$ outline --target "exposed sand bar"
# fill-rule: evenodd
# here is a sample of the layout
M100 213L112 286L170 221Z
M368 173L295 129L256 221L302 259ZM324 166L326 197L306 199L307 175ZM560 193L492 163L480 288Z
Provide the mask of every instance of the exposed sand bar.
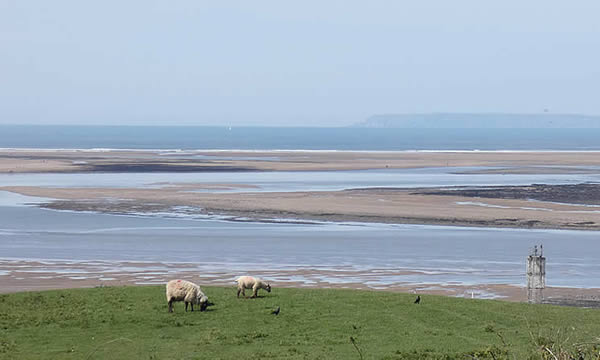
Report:
M0 189L25 195L58 199L42 206L59 210L90 211L118 214L163 213L177 213L184 206L186 215L216 215L246 218L252 220L269 221L274 219L390 223L499 227L600 230L600 206L584 204L565 204L548 201L531 201L526 199L476 198L465 196L437 195L433 189L361 189L341 191L301 192L267 192L217 193L189 192L194 186L187 184L181 187L175 186L153 189L94 188L52 188L16 186L4 187Z
M552 167L557 173L589 171L570 167L579 167L600 166L600 152L494 152L476 151L454 152L450 151L436 152L370 152L348 151L160 151L128 151L56 150L2 149L0 153L0 173L30 173L51 172L58 173L81 172L152 172L161 171L165 172L220 171L296 171L319 170L346 170L398 168L447 167L499 167L506 168L505 172L537 172L536 166Z

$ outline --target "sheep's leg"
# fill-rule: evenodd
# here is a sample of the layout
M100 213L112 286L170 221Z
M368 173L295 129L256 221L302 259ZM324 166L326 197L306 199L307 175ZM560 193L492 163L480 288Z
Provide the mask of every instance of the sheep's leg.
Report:
M193 302L190 303L191 307L191 310L193 313L194 309Z
M237 296L239 299L240 292L242 291L239 287L237 290Z
M188 303L186 300L185 305L185 310L187 313L188 309Z
M245 292L245 288L242 288L242 293L243 297L246 297Z
M171 313L173 312L172 304L173 302L174 301L170 300L168 302L168 312Z
M253 287L253 293L252 298L256 298L257 297L257 293L258 289L257 287Z

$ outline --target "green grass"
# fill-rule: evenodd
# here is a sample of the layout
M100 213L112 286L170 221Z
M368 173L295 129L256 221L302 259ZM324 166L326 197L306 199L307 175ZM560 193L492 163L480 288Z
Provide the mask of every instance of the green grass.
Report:
M541 358L539 344L570 346L574 343L596 341L600 333L600 311L596 310L482 300L462 299L424 295L420 305L412 304L415 295L372 291L313 289L275 289L270 293L263 292L258 299L236 299L234 288L203 287L210 300L216 304L204 312L184 312L182 303L175 303L175 313L168 314L163 285L148 287L114 287L6 294L0 295L0 359L228 359L244 357L261 358L318 359L361 359L350 338L354 338L365 359L433 359L506 358L512 359ZM278 317L269 313L278 306L282 308Z

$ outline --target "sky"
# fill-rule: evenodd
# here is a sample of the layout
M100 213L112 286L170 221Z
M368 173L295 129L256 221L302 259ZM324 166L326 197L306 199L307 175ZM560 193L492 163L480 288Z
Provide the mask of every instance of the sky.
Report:
M553 113L600 114L600 27L597 20L600 9L599 0L513 0L491 1L472 0L366 1L359 0L327 1L210 1L192 0L166 1L134 0L124 1L0 0L0 124L214 125L343 126L361 121L375 113L488 112L538 113L546 109Z

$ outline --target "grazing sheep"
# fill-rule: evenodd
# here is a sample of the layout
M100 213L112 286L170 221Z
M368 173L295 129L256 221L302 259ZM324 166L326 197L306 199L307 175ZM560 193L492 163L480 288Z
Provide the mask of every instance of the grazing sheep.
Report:
M198 285L188 281L179 279L169 281L166 286L166 296L168 304L169 312L173 312L172 302L177 301L185 301L185 312L187 310L189 302L191 305L191 311L194 311L194 304L200 305L200 311L204 311L208 305L208 298L202 291Z
M235 280L237 284L237 296L239 299L240 291L245 298L245 289L252 289L253 293L252 298L257 297L257 292L259 289L263 289L270 293L271 292L271 288L270 284L261 279L249 276L242 276Z

